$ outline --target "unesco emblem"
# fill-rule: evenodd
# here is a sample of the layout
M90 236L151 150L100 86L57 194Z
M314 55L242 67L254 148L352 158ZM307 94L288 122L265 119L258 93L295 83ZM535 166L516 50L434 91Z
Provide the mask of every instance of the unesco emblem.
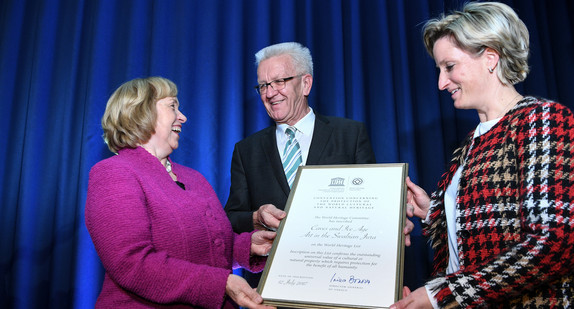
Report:
M363 183L363 179L361 178L355 178L352 180L352 184L355 185L361 185Z
M331 182L329 186L344 186L344 178L341 177L331 178Z

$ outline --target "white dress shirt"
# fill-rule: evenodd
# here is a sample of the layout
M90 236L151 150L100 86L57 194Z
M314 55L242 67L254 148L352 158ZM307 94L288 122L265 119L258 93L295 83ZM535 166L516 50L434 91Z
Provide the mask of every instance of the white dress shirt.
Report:
M294 125L292 127L296 128L295 137L299 143L302 154L302 165L306 164L314 129L315 118L316 118L312 108L311 107L309 113ZM280 124L276 126L276 137L278 150L282 160L283 160L283 152L286 144L288 140L288 137L285 131L290 126L286 124Z

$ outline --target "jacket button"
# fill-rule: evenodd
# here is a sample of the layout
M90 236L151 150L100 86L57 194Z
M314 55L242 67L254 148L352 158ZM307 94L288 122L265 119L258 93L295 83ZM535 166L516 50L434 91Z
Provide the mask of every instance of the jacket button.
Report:
M463 231L461 231L460 236L464 239L468 239L470 236L470 232L465 230Z
M460 182L460 187L463 188L465 188L467 185L467 181L465 179L461 178L459 184Z

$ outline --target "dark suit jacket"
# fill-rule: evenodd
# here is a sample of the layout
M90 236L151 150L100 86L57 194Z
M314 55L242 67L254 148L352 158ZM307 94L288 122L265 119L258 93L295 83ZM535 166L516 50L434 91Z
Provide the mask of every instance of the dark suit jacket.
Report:
M235 145L231 166L231 184L229 197L225 207L226 212L235 232L239 233L253 230L252 214L263 204L272 204L280 209L284 209L290 190L289 186L284 173L276 142L276 126L270 126L246 138ZM316 115L314 130L306 165L362 164L375 163L376 161L366 129L363 123L349 119Z

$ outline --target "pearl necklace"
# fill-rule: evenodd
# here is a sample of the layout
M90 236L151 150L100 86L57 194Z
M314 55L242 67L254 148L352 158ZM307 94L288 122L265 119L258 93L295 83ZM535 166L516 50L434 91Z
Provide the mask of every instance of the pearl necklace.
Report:
M166 160L166 164L165 167L167 172L170 173L172 172L172 166L169 160Z
M165 167L167 172L170 173L172 172L172 166L169 160L167 160L166 163ZM176 180L174 180L177 185L184 190L186 190L184 184Z

